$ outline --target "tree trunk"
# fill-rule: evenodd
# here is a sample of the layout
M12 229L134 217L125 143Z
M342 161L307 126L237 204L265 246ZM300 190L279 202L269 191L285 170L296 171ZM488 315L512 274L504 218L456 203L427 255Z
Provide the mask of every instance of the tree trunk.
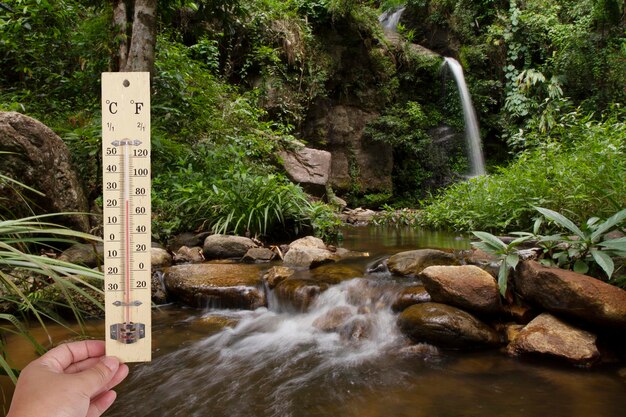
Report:
M116 28L119 41L119 70L131 72L145 71L152 72L154 67L156 39L156 14L157 0L114 0L113 7L113 23ZM132 27L128 22L130 10L132 13Z

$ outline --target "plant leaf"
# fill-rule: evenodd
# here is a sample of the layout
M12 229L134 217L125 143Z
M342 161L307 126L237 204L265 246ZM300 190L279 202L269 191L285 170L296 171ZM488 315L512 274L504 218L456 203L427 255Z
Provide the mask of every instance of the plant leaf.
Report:
M598 246L602 246L608 249L616 250L621 251L626 251L626 237L622 237L622 238L613 239L605 241L598 243Z
M516 252L515 254L511 254L507 255L505 259L507 264L511 266L514 270L515 269L520 259L519 260L519 256Z
M506 260L507 259L503 260L500 266L498 273L498 285L501 295L504 297L506 293L508 282L509 266L506 261Z
M574 264L573 268L574 272L585 274L588 272L589 268L588 264L579 258Z
M496 250L500 250L504 251L507 249L507 245L495 236L487 232L477 231L472 231L473 234L484 242L491 246Z
M596 241L598 239L606 232L626 219L626 209L623 209L608 219L603 223L593 232L591 237L592 241Z
M614 271L614 263L610 256L599 250L593 249L590 251L592 256L599 266L604 270L608 277L610 279Z
M582 239L585 239L585 234L570 220L561 214L555 211L548 209L540 207L533 207L538 211L546 218L555 222L561 226L567 229L578 236Z

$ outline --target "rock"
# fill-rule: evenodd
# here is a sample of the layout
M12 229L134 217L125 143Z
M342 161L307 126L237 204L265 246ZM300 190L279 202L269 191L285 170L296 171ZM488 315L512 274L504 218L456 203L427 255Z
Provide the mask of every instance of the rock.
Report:
M321 316L314 320L313 324L312 322L313 327L325 332L332 332L336 331L348 321L352 317L353 313L351 308L347 306L340 306L331 309Z
M427 361L429 360L438 359L441 355L440 350L435 346L425 343L418 343L413 345L412 345L401 348L398 352L399 356L410 357L415 357L420 358Z
M166 267L172 265L172 257L167 250L160 248L151 247L151 262L152 268L161 268Z
M279 283L274 289L274 293L281 306L288 309L302 312L307 310L321 292L325 291L329 286L328 284L311 280L289 278Z
M283 161L284 168L289 178L294 182L298 183L306 190L316 196L324 196L330 176L332 156L330 152L305 147L296 151L281 151L279 155Z
M281 266L274 266L264 274L263 279L269 289L275 288L278 284L286 279L291 277L295 272L293 269L287 267Z
M284 264L294 267L309 268L314 268L325 263L333 262L338 259L337 255L327 249L326 246L321 239L310 236L306 236L291 243L287 252L284 257Z
M208 260L217 259L240 258L244 256L249 249L257 247L257 245L249 238L239 236L221 235L211 235L205 238L203 249L203 256Z
M596 336L589 332L578 329L560 320L548 313L543 313L533 320L521 330L517 336L507 347L507 352L512 355L535 354L546 355L563 359L578 365L587 366L592 364L599 359L600 354L596 346Z
M459 349L472 349L496 346L501 343L499 335L490 327L469 313L454 307L432 302L410 306L401 313L398 319L398 325L403 333L416 343L425 342L444 348Z
M313 279L320 282L324 282L332 285L362 276L362 271L359 266L351 263L335 263L331 264L325 264L315 268L316 269L311 270L310 274Z
M205 239L211 234L207 232L199 233L186 232L175 236L168 240L167 245L167 249L173 253L177 252L183 245L189 248L196 247L202 247Z
M506 340L510 343L514 341L519 335L521 331L525 326L520 324L513 323L510 323L506 324L504 329L506 337Z
M369 209L365 209L358 207L360 208L344 210L340 217L343 222L351 224L355 224L360 225L369 224L373 219L377 212Z
M259 247L257 248L253 248L249 249L243 257L242 262L260 263L261 262L269 262L274 259L276 255L273 251L268 248L263 248Z
M553 313L580 320L607 328L626 329L626 291L614 286L605 283L597 279L570 271L545 267L534 261L526 261L519 264L514 275L515 288L526 301L532 304L540 306Z
M164 273L158 270L154 271L151 277L151 301L158 305L167 303L167 294L164 283Z
M186 263L199 263L205 260L203 253L203 249L199 246L189 247L183 245L176 251L173 257L173 262L177 264Z
M164 279L165 287L169 296L186 304L195 307L255 309L266 305L264 293L259 289L260 283L261 269L255 265L229 264L217 264L206 263L202 264L188 264L174 266L166 269Z
M369 338L372 332L373 328L373 324L370 318L366 317L360 317L360 316L348 321L339 328L339 333L342 340L351 342L358 341Z
M0 182L0 216L4 215L14 218L30 216L33 210L38 214L69 212L89 213L89 205L79 180L71 164L71 155L63 140L44 124L27 116L14 112L0 112L0 152L7 152L1 155L0 173L44 194L40 195L6 182ZM66 225L75 230L88 232L90 228L88 216L79 214L54 218L55 222ZM21 199L20 194L26 197Z
M75 244L61 253L58 258L59 260L92 268L103 265L104 257L104 245L101 243L90 244L89 242L84 244Z
M504 316L508 316L511 320L512 318L516 323L523 324L528 324L532 319L536 317L538 313L528 305L522 303L520 304L506 304L502 306L502 312Z
M495 313L500 311L501 303L497 283L491 275L480 268L472 265L464 265L460 266L431 266L424 269L418 277L423 283L433 301L455 306L465 310L480 313Z
M403 289L392 304L392 310L396 312L400 312L404 310L414 304L430 302L431 300L431 296L423 285L413 285Z
M410 275L417 275L424 269L430 266L439 265L454 265L458 264L456 258L451 254L439 250L429 249L421 249L409 251L401 252L391 256L387 262L388 269L393 273L405 276Z
M330 179L330 183L334 189L340 192L347 192L356 187L363 192L385 192L391 190L392 186L393 151L390 145L368 139L363 133L366 125L378 117L378 114L352 106L334 105L328 101L324 102L320 101L311 106L303 131L304 137L310 143L325 144L325 149L332 154Z

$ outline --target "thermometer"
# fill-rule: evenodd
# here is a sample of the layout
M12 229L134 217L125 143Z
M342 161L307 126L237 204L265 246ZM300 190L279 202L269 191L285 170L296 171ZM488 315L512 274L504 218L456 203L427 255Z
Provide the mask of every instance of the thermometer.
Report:
M150 194L151 190L150 159L150 75L146 72L102 73L102 151L103 181L104 269L106 355L117 357L126 362L151 361L151 207Z

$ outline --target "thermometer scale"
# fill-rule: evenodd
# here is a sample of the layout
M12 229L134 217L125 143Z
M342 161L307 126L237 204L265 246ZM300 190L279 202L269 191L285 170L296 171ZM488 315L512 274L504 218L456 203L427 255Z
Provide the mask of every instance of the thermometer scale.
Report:
M151 361L151 209L150 192L151 188L150 163L150 76L148 72L102 73L102 149L103 183L104 265L104 278L106 342L106 353L127 362Z

